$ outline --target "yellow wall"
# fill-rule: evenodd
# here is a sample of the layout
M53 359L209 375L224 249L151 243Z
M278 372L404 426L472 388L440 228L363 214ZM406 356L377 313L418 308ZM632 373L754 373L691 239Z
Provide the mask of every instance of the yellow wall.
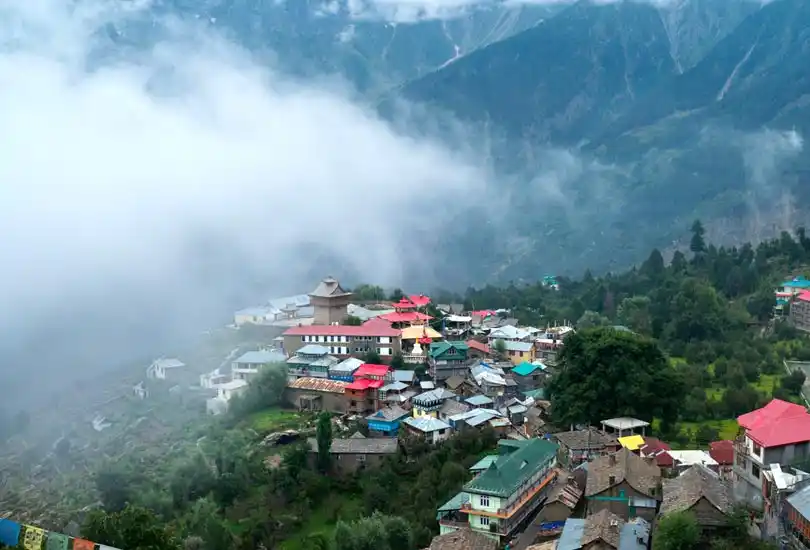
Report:
M508 352L510 353L509 357L512 364L516 366L524 362L533 362L536 357L535 349L536 348L532 347L529 352L514 352L515 355L511 355L512 352Z
M437 418L437 411L426 411L422 409L415 405L413 406L412 412L412 416L415 418L426 416L431 416L429 417Z

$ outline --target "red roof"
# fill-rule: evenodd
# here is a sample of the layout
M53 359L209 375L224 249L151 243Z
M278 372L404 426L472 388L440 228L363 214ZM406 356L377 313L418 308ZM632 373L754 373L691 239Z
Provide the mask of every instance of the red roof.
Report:
M433 317L422 313L414 311L410 311L402 312L399 311L380 316L379 318L393 323L398 322L409 322L430 320Z
M478 311L473 311L469 314L472 316L485 317L498 315L497 314L494 310L476 310Z
M490 354L490 350L489 346L474 339L471 339L466 342L468 348L476 350L486 354Z
M389 373L390 367L386 365L371 364L365 363L360 366L353 374L355 380L368 376L379 377L383 377Z
M802 416L796 416L780 419L774 422L756 427L747 431L747 436L765 448L775 447L797 443L810 441L810 414L805 414Z
M379 317L374 317L362 323L362 326L371 327L382 327L391 328L391 322L386 320Z
M734 461L734 453L733 442L730 440L721 440L719 441L711 442L709 453L712 458L720 465L731 465Z
M345 386L346 389L353 390L365 390L371 388L376 389L382 386L383 382L381 381L366 379L359 379Z
M648 437L644 436L644 444L640 448L641 453L648 456L650 455L654 455L661 452L671 450L671 447L666 443L656 438L652 437Z
M655 460L658 466L666 468L674 466L674 459L667 451L663 451L655 455Z
M413 295L409 296L410 301L418 307L423 307L427 305L431 302L431 299L427 296L421 294L419 295Z
M371 325L365 324L361 326L337 325L320 325L298 326L287 329L283 334L287 336L380 336L395 337L401 334L400 330L391 328L390 324L376 323Z
M738 424L748 430L753 430L773 423L781 420L793 417L807 415L807 410L802 406L778 399L773 399L768 404L763 407L742 415L737 418Z
M416 309L416 304L404 297L399 300L401 301L391 304L397 311L405 309Z
M809 302L810 302L810 290L802 290L797 296L798 299L802 301Z

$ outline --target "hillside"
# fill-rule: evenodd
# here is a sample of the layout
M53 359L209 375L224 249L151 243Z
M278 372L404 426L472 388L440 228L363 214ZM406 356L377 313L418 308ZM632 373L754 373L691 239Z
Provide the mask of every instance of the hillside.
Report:
M606 5L579 3L534 28L480 50L399 90L402 96L449 112L501 139L495 156L504 168L523 174L523 185L515 186L513 209L525 219L508 230L528 237L520 258L504 258L496 273L503 278L524 278L541 259L545 269L618 268L638 260L640 252L651 245L666 248L678 243L696 214L707 220L710 233L722 242L755 241L805 221L809 197L803 184L808 168L800 137L810 131L808 112L808 31L810 7L800 0L778 0L758 9L744 3L680 2L666 10L629 2Z

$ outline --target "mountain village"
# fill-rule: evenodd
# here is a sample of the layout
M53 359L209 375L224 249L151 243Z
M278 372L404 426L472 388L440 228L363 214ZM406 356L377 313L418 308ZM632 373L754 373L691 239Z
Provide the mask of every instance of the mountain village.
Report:
M400 438L419 438L435 446L463 431L493 430L499 438L496 452L483 457L469 470L472 478L459 493L435 510L440 530L429 550L596 550L640 550L650 548L658 521L671 513L693 511L704 533L723 529L740 503L754 511L748 520L750 532L763 539L806 544L810 537L810 473L790 467L797 457L810 456L810 415L805 407L778 399L739 417L736 439L712 441L706 448L680 449L649 435L653 428L648 422L628 417L605 418L599 426L551 426L545 388L568 336L576 331L568 322L542 328L522 326L504 310L463 311L461 304L433 304L427 295L402 296L398 301L358 305L336 279L327 276L310 294L273 300L268 304L235 312L233 326L273 325L283 330L270 347L248 351L232 359L230 370L221 368L200 376L200 386L216 394L206 402L209 414L224 414L233 398L243 393L262 369L286 363L285 405L290 409L310 413L330 412L336 422L359 422L366 428L333 440L330 449L337 476L373 467L397 451ZM800 299L807 286L797 279L776 290L777 309ZM165 378L184 364L176 359L160 359L147 370L150 377ZM317 440L310 437L308 444L313 458L318 452ZM437 320L427 313L429 307L442 316ZM543 284L556 285L552 277ZM373 363L360 358L376 357Z

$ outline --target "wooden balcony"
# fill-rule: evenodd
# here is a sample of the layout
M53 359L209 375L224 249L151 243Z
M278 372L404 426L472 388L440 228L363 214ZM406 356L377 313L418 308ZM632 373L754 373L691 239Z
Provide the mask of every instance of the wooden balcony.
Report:
M470 503L466 503L462 505L461 510L473 515L483 516L507 520L511 518L516 513L528 502L533 498L551 482L556 478L557 474L556 469L552 469L544 478L540 480L517 501L508 507L499 509L495 512L473 509Z

